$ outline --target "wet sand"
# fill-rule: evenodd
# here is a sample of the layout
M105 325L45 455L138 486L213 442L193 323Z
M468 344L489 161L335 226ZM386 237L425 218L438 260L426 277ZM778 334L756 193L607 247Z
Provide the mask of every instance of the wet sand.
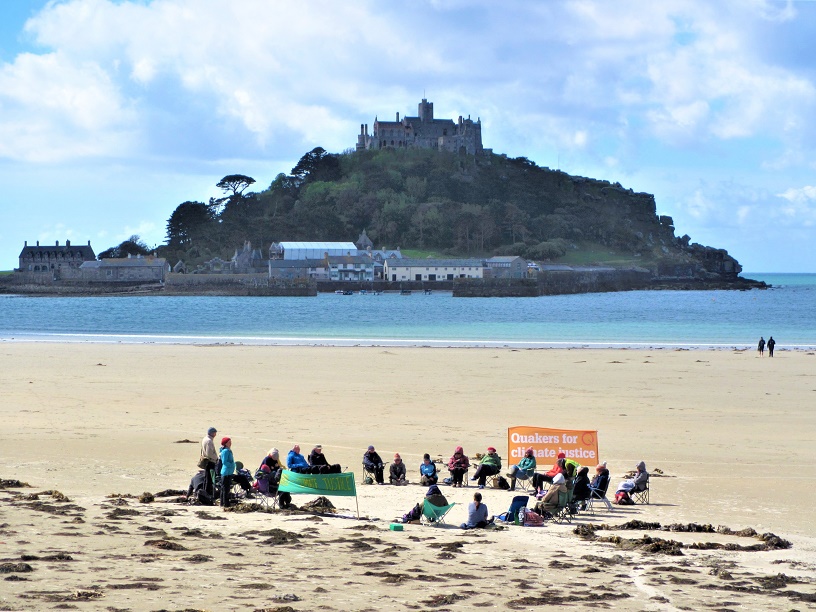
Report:
M773 359L760 359L754 351L444 349L9 343L0 346L3 435L0 478L21 480L32 486L0 488L0 609L41 609L74 604L84 609L150 610L213 609L535 609L564 603L621 609L749 609L814 609L816 484L812 473L816 355L780 350ZM472 456L493 444L506 456L506 428L517 425L599 430L601 457L609 463L613 487L640 460L664 473L652 478L651 503L576 516L574 523L476 532L408 525L403 532L389 532L388 524L422 498L423 487L358 486L360 521L352 498L332 498L340 518L298 513L231 512L179 504L171 491L185 489L196 468L199 441L210 424L233 438L235 456L253 470L272 445L285 452L297 441L306 454L313 444L322 442L327 458L358 474L363 448L373 443L386 461L399 451L414 479L423 452L446 459L458 443ZM689 523L774 534L792 544L743 534L675 530ZM475 489L442 489L455 506L448 522L457 526ZM487 488L483 494L492 514L507 510L512 494ZM144 503L137 496L170 489L172 494ZM297 506L312 498L296 496Z

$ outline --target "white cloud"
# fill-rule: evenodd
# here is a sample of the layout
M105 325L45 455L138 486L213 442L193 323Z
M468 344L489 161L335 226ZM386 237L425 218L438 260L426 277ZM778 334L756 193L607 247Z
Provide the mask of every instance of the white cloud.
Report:
M787 200L792 203L799 204L805 204L812 200L816 204L816 186L812 186L808 185L800 188L790 188L783 192L776 195Z

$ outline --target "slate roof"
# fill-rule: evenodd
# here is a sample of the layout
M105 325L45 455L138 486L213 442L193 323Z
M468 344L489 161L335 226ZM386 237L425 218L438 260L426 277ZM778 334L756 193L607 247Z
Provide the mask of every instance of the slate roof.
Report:
M397 260L387 260L391 267L479 267L484 267L484 263L482 259L412 259L404 258Z
M75 253L79 252L85 260L92 260L96 258L94 251L90 245L75 245L65 246L67 245L34 246L26 245L22 250L19 257L22 258L28 254L51 253L53 257L60 253L64 254L68 252Z

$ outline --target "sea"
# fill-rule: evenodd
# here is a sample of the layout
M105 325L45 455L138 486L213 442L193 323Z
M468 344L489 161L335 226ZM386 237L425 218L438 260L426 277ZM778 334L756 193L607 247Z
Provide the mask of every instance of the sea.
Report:
M339 295L331 293L308 297L120 296L112 297L41 297L0 295L0 342L78 342L125 343L289 345L559 348L573 347L754 349L760 336L777 340L777 350L816 350L816 274L747 274L743 275L773 285L767 290L727 291L636 291L523 298L453 298L450 292L414 292L408 296L396 293Z

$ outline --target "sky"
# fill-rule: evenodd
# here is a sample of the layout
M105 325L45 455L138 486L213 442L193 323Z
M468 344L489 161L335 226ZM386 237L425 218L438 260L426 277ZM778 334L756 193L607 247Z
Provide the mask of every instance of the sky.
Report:
M816 2L775 2L760 0L571 1L415 0L405 1L331 0L5 0L0 3L0 271L15 268L24 242L91 244L97 253L138 233L150 246L164 243L167 219L179 203L222 195L215 185L227 173L253 176L257 189L267 188L279 172L288 173L303 154L318 146L337 153L354 147L362 123L417 113L417 103L426 96L438 118L481 118L484 147L572 174L608 180L655 196L658 213L673 216L678 237L687 234L695 242L728 250L748 272L816 272Z

